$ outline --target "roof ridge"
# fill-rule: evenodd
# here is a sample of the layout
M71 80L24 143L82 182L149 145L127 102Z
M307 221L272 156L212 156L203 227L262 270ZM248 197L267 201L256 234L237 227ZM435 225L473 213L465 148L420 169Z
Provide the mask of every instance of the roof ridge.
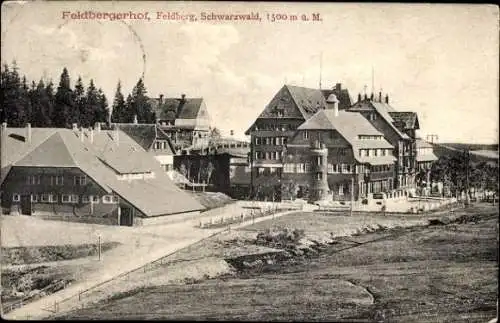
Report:
M79 167L80 167L80 165L74 157L74 152L70 151L70 149L68 149L68 144L64 135L61 135L60 130L59 130L55 133L58 134L60 136L64 144L65 148L74 164ZM70 135L76 135L76 133L72 131L71 131ZM83 135L83 132L80 133Z

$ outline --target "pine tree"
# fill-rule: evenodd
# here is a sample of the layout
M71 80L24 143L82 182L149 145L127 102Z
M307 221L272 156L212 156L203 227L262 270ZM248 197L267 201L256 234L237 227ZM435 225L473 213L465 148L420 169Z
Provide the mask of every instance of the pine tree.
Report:
M86 92L85 105L84 110L81 116L81 123L82 127L89 127L94 125L99 102L98 93L93 81L92 78Z
M75 88L73 93L74 95L74 99L75 107L73 117L71 118L72 122L73 123L82 124L82 116L85 110L85 102L86 98L85 94L85 90L81 77L79 76L77 81L75 85Z
M111 122L116 123L121 123L125 122L125 115L126 111L125 100L123 95L121 91L121 83L119 80L117 87L114 98L112 108Z
M134 87L132 92L133 104L133 109L134 113L137 117L139 123L155 123L155 115L152 109L151 102L150 104L149 99L146 95L147 91L143 82L142 77Z
M20 79L16 62L14 61L11 69L5 64L2 73L2 108L4 109L2 112L3 116L2 121L8 122L10 126L17 127L24 127L27 120L25 107L26 103L23 98L23 86Z
M45 121L47 122L45 126L50 127L54 126L55 110L55 102L54 85L51 79L49 81L45 88L45 95L41 97L47 100L42 100L43 112L43 113L45 117Z
M135 107L133 98L131 94L130 93L127 97L125 105L122 122L125 123L129 123L133 122L134 117L135 113Z
M97 110L95 111L94 118L92 125L96 123L97 122L108 122L109 116L109 112L107 99L101 88L99 88L97 93L98 101Z
M28 84L28 82L25 76L23 76L19 94L19 103L23 108L24 112L24 116L23 125L26 123L31 122L32 118L32 108L30 90Z
M74 99L73 92L70 86L70 79L69 74L66 68L64 68L62 73L60 79L59 85L55 97L55 102L53 119L53 123L55 127L67 127L70 125L71 115L74 111Z
M50 114L50 108L49 97L43 80L41 79L34 89L31 102L33 111L32 116L32 125L35 127L50 127L51 123Z

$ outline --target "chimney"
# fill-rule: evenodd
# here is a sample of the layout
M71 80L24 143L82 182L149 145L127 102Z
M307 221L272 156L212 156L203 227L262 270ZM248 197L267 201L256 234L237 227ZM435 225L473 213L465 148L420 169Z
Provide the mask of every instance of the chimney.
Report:
M92 144L94 139L94 130L91 128L89 128L90 143Z
M29 144L31 144L31 139L32 135L31 124L29 123L28 122L26 127L27 129L26 138L26 142Z
M181 101L184 102L185 102L185 99L186 95L185 94L181 94Z
M134 124L138 124L138 121L136 113L134 116L133 122Z
M84 130L82 126L80 129L80 137L82 143L84 140Z
M367 100L368 98L366 92L364 95L364 100Z
M335 88L336 91L340 92L341 90L341 83L336 83Z
M373 101L374 99L374 93L372 92L370 96L370 100Z
M359 94L358 92L358 102L361 102L362 97L360 92Z
M382 93L380 90L379 95L379 102L382 102Z
M389 104L389 98L388 94L386 94L385 99L385 103L388 104Z
M72 126L72 130L77 131L75 130L79 130L77 128L77 123L73 123Z
M159 97L159 105L162 105L163 103L163 99L164 95L162 94L160 94Z

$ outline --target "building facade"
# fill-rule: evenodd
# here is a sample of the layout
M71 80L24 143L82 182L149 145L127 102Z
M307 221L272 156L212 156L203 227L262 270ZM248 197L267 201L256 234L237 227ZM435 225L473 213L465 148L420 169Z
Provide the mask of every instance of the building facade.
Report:
M197 214L204 209L196 200L175 186L152 155L146 151L124 132L118 129L104 131L98 123L94 129L77 128L75 124L73 129L47 128L33 128L28 124L26 128L9 128L3 123L1 137L2 161L0 186L2 214L22 214L104 224L135 225L164 220L169 221L168 217L182 215L189 216Z
M159 98L154 98L150 100L152 106L157 116L157 123L162 131L170 138L176 150L199 144L207 144L210 136L210 127L211 121L206 104L203 98L187 98L183 93L180 98L165 98L161 94Z
M352 103L348 92L338 84L332 90L322 90L285 85L278 92L246 132L251 138L251 184L253 196L280 199L296 198L346 200L352 198L356 200L372 196L375 193L385 193L389 197L414 194L416 185L417 159L416 132L419 128L417 115L413 112L399 112L389 105L389 98L379 93L378 99L358 96L358 102Z
M390 144L394 146L394 155L396 158L395 169L394 188L405 195L411 194L415 194L416 185L417 163L416 132L419 128L418 116L413 112L399 112L389 104L389 98L387 94L384 98L380 92L377 99L373 94L370 97L358 95L358 101L347 111L357 112L367 119L375 128L381 132Z

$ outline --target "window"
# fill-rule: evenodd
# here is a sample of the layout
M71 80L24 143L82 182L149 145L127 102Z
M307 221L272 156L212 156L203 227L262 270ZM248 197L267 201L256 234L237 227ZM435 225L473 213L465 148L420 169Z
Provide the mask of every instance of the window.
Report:
M305 169L305 172L309 172L310 170L310 164L309 163L305 163L305 167L304 165Z
M309 134L307 130L304 130L303 133L303 139L308 139L309 138Z
M378 149L373 149L374 156L378 156Z
M50 194L42 194L41 197L41 202L48 203L50 202Z
M13 202L19 202L20 200L20 194L16 193L13 193L12 198Z
M316 174L316 178L317 180L321 180L322 178L322 172L317 172Z
M260 145L261 141L259 137L256 137L255 139L255 143L256 145Z
M58 196L53 194L49 194L49 202L52 203L57 203L58 201Z
M82 195L81 199L82 203L89 203L90 201L90 197L86 195Z
M287 173L294 173L295 171L295 165L292 163L288 163L290 164L285 164L284 167L284 172Z
M51 179L51 184L54 185L54 184L57 185L63 185L63 183L64 177L60 175L56 175L58 176L52 176Z
M38 195L36 194L31 194L31 202L38 202Z
M77 185L83 186L86 185L86 177L85 175L83 176L75 176L74 179L74 183L75 187Z
M320 166L322 165L322 157L321 156L317 156L317 165Z
M333 164L328 163L327 166L327 172L330 173L334 173L334 171Z
M79 199L78 195L72 194L71 195L67 194L62 194L61 197L61 202L64 203L78 203Z
M387 149L382 149L381 152L382 152L382 156L386 156L387 154Z
M296 172L299 173L304 173L305 171L305 164L303 163L298 163L297 166Z
M109 204L113 203L113 197L115 196L109 195L104 195L102 199L103 199L103 203L108 204Z
M92 195L91 197L90 195L90 200L91 200L93 204L98 204L100 200L99 196Z
M345 164L341 164L341 173L346 173L348 172L347 167L349 165Z
M338 188L338 193L339 195L343 195L344 193L344 189L343 184L340 184Z
M38 175L31 175L27 176L27 181L28 185L33 185L40 184L40 176Z
M275 168L274 167L270 167L269 169L269 173L272 174L276 173L275 172Z
M363 150L364 152L364 156L367 157L371 154L369 154L369 149L365 149Z

